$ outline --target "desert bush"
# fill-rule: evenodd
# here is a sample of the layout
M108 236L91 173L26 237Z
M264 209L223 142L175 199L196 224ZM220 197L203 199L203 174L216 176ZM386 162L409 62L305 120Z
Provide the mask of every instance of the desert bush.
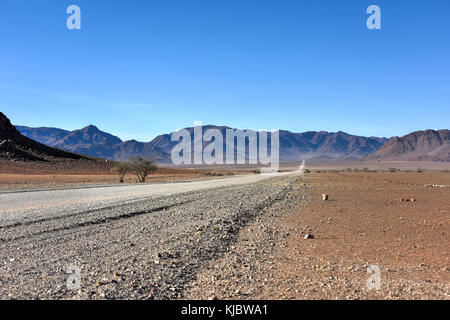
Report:
M369 168L362 168L362 172L370 172Z
M345 171L348 172L352 172L352 168L346 168Z
M117 162L116 164L115 162L114 168L113 166L115 172L119 175L119 182L122 183L124 182L124 178L127 173L131 171L131 167L130 163L121 162Z
M308 169L304 169L304 173L310 173L310 170Z
M132 158L130 161L130 170L134 173L135 173L138 178L138 182L143 183L147 180L146 179L150 173L155 171L157 167L152 159L144 159L140 157L135 157L137 158Z
M426 170L423 168L417 168L416 172L418 173L422 173Z
M208 171L210 172L207 172L203 175L210 176L222 176L226 175L222 172L214 172Z
M392 172L390 173L401 171L399 169L395 168L388 168L388 172Z

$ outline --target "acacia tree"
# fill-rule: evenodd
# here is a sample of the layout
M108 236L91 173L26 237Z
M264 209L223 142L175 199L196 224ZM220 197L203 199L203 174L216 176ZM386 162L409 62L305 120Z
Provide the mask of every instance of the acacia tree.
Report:
M150 173L155 171L157 167L152 159L144 159L140 157L136 157L136 158L131 159L130 163L131 167L131 171L135 173L138 178L138 182L143 183L145 182L147 177Z
M118 173L119 177L119 182L122 183L124 182L124 178L126 174L130 171L131 171L131 165L128 163L121 162L117 162L114 166L114 170Z

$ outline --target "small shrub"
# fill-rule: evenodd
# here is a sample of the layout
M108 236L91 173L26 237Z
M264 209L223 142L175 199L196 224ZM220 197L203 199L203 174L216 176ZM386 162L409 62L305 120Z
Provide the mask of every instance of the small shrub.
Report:
M138 178L138 182L143 183L145 182L147 177L150 173L155 171L157 167L154 165L154 161L151 159L144 159L140 157L137 157L132 159L130 164L131 168L131 171L135 173Z
M226 175L222 172L207 172L203 175L210 176L223 176ZM229 175L231 174L226 174Z
M119 182L122 183L124 182L124 178L126 174L130 171L131 171L131 166L129 163L121 162L117 162L114 166L114 171L116 171L119 176Z

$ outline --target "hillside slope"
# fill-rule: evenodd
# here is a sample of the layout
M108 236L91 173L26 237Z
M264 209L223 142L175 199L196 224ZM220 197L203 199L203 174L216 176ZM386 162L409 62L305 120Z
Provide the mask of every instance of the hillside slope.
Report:
M8 118L0 111L0 158L11 160L39 160L46 161L52 159L85 159L86 157L47 146L24 136L13 126Z
M365 157L363 160L371 160L382 161L386 160L393 161L415 161L448 162L450 161L450 130L426 130L424 131L417 131L406 135L402 137L397 137L393 138L386 144L373 154Z

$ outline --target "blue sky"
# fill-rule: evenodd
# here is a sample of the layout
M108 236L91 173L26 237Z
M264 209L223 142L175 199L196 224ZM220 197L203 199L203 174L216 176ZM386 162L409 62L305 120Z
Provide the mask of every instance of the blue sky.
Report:
M450 0L369 1L351 0L342 1L186 0L127 0L104 1L100 0L1 0L0 7L0 108L15 124L76 129L92 124L123 139L150 140L158 134L193 125L194 120L241 128L266 129L285 129L297 132L312 130L341 131L368 136L385 136L402 135L416 130L450 128ZM382 30L367 30L366 25L366 8L372 4L380 5L382 15ZM73 3L79 5L82 13L82 30L66 29L66 8Z

